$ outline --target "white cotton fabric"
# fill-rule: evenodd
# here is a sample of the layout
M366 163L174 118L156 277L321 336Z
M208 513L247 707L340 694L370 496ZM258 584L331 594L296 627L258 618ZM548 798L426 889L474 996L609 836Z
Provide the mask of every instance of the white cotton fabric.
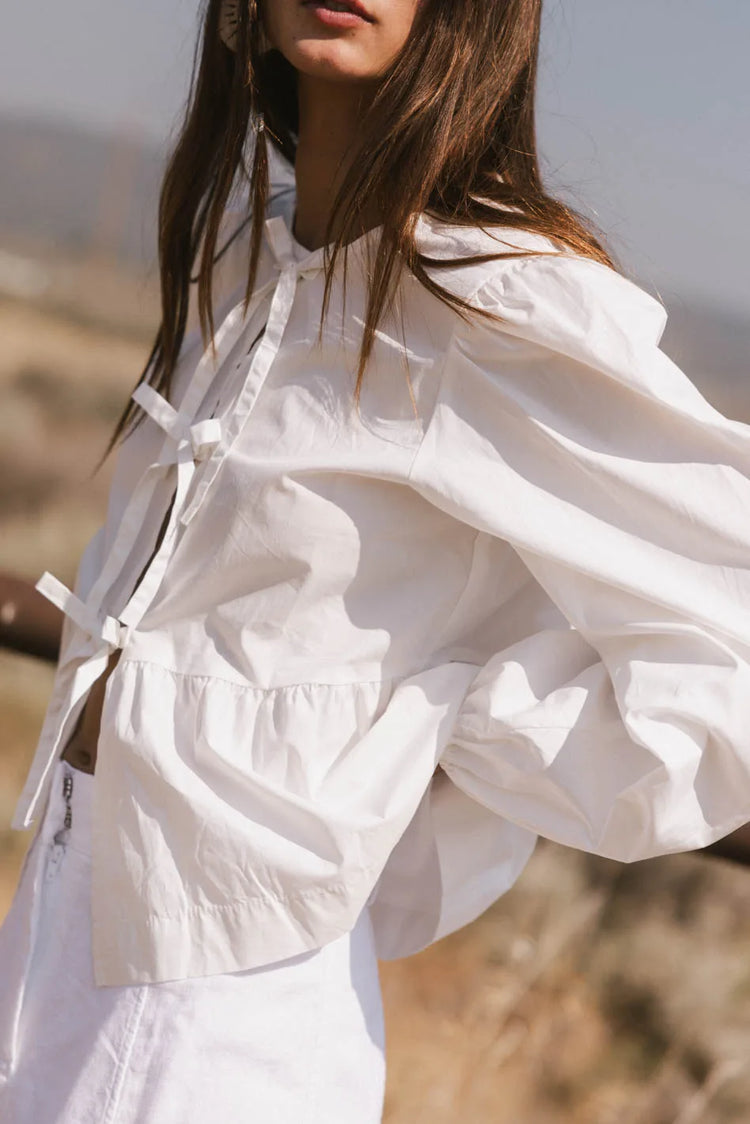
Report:
M707 845L750 818L750 428L719 414L658 348L666 314L654 299L608 268L504 227L481 232L418 218L418 245L434 259L521 249L523 257L432 270L443 286L502 321L464 320L405 273L395 305L380 324L358 411L352 397L374 231L349 247L345 304L339 267L320 341L324 251L307 252L290 234L293 194L266 220L258 286L245 315L237 289L219 316L215 358L193 339L184 349L171 406L143 388L138 397L150 415L120 450L105 524L84 554L75 597L47 576L41 586L71 617L50 707L14 822L20 828L34 819L55 759L91 685L116 646L123 652L107 687L94 788L93 953L97 983L110 985L181 978L258 966L322 946L349 931L369 899L380 957L405 956L475 918L517 879L539 835L625 861ZM171 503L167 532L140 585L133 589Z
M58 761L46 811L10 911L0 930L0 1120L11 1124L201 1124L214 1119L224 1124L353 1124L377 1124L382 1118L385 1079L384 1024L371 921L365 909L352 930L320 949L306 952L281 962L241 972L159 983L97 988L93 977L90 924L91 856L90 814L93 778ZM71 828L65 831L62 781L65 774L72 778Z

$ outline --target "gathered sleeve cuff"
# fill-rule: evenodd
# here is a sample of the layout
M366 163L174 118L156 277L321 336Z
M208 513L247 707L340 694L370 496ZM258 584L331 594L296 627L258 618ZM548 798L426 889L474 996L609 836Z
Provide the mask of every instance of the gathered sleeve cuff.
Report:
M500 325L473 325L457 333L431 420L412 468L411 483L425 498L462 522L507 541L560 614L560 625L527 634L481 666L463 701L440 763L454 784L477 803L531 832L622 861L703 847L750 820L750 427L720 415L658 347L666 316L658 302L605 266L563 254L515 262L482 288L476 300L504 318Z

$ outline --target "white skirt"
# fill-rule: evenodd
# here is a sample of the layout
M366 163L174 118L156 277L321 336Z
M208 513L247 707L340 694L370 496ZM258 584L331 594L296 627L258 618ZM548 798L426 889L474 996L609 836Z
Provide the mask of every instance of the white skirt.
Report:
M96 988L93 977L90 926L90 805L94 778L58 760L47 807L28 855L10 911L0 931L0 1120L15 1124L205 1124L209 1119L234 1124L375 1124L382 1119L385 1077L383 1012L370 916L366 908L352 932L317 950L253 970L156 984ZM64 798L64 778L72 779L72 792Z

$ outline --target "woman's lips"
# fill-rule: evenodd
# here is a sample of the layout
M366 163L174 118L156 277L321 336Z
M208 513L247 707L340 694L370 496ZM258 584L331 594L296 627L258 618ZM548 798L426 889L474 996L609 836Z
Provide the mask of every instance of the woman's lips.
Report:
M373 22L363 5L356 0L346 0L346 10L337 10L326 5L325 0L305 0L303 7L309 11L321 22L330 27L343 28L350 28Z

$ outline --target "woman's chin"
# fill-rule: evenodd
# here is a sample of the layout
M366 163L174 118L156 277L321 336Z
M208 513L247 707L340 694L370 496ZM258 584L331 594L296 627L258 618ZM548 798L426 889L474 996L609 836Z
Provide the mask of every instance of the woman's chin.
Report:
M334 82L359 84L377 81L378 73L372 71L372 62L359 56L359 52L346 42L328 40L297 41L294 51L287 55L288 60L299 73L311 78Z

